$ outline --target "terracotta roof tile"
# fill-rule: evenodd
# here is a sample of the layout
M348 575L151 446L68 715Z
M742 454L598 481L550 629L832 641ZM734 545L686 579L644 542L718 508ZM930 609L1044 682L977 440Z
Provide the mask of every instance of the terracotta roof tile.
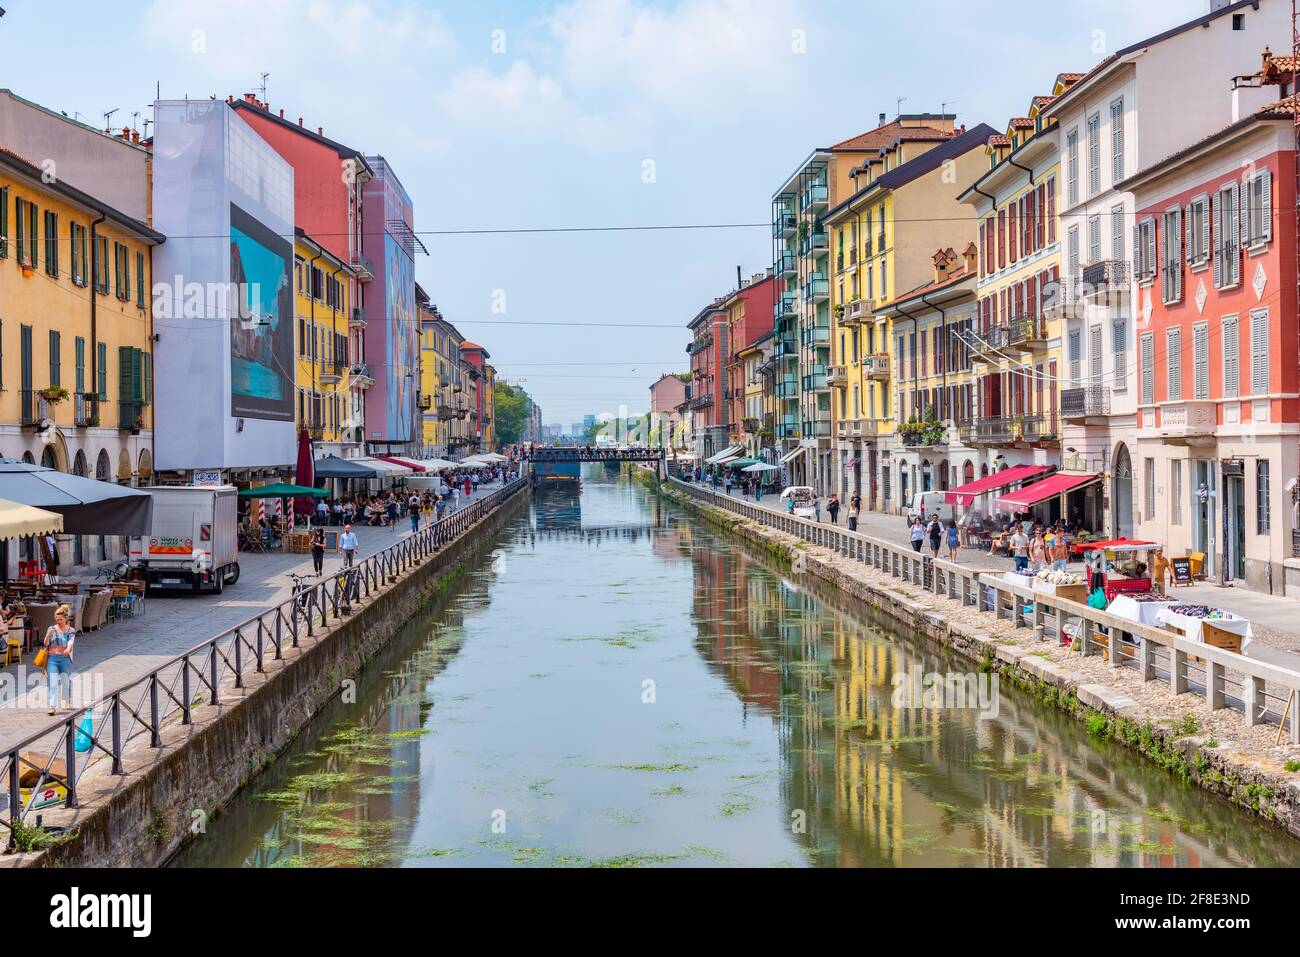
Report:
M988 145L994 147L1001 147L1010 146L1011 142L1010 138L1002 134L996 134L988 138Z
M1035 124L1033 118L1023 117L1014 117L1009 122L1009 127L1019 129L1033 128Z

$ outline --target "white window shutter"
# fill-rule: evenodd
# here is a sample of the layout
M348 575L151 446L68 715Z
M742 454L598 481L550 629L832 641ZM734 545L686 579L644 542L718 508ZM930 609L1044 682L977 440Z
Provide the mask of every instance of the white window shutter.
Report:
M1193 208L1190 204L1183 209L1185 232L1185 259L1190 266L1194 262L1195 238L1193 234L1194 225Z
M1215 288L1220 288L1223 283L1223 256L1221 248L1223 240L1222 235L1223 231L1222 224L1215 220L1214 224L1213 241L1219 245L1210 247L1210 252L1213 262L1213 284ZM1223 216L1221 197L1211 196L1209 202L1210 212L1209 219L1214 220L1216 214Z
M1156 267L1157 257L1156 249L1155 220L1152 218L1147 221L1145 237L1145 242L1146 248L1144 253L1149 270L1153 273Z
M1211 210L1208 196L1203 202L1203 212L1201 224L1201 230L1200 261L1204 261L1212 255L1210 246L1211 226Z
M1228 251L1228 273L1225 279L1228 284L1234 286L1240 282L1241 258L1241 249L1244 244L1240 242L1241 229L1232 229L1230 233L1230 245ZM1230 194L1230 214L1235 215L1239 214L1240 204L1240 186L1236 183L1232 183Z
M1171 256L1172 290L1174 302L1182 299L1182 254L1181 250L1182 234L1182 208L1176 208L1173 212L1174 224L1169 237L1172 245Z
M1262 241L1267 242L1271 241L1272 235L1272 207L1271 184L1272 176L1270 170L1265 170L1260 174L1261 186L1260 184L1261 197L1260 226L1259 235Z
M1144 278L1141 256L1142 246L1142 224L1138 222L1135 226L1133 236L1133 274L1135 278L1140 281Z

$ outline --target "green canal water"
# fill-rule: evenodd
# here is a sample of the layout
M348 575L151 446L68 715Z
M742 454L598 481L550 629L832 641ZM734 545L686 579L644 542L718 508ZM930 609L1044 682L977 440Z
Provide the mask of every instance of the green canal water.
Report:
M286 753L177 857L176 866L1110 866L1133 867L1284 866L1300 865L1300 845L1110 744L1093 741L1079 725L1008 687L1000 689L995 715L959 708L895 706L895 674L972 671L840 606L839 598L783 572L766 557L709 529L636 484L589 465L580 494L542 494L444 598L411 623L359 680L354 703L332 702Z

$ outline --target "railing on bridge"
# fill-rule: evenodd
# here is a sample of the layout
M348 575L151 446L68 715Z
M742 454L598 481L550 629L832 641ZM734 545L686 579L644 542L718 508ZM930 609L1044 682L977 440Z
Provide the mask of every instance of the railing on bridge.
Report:
M1204 695L1210 709L1231 708L1243 713L1246 725L1287 724L1291 743L1300 746L1300 717L1294 704L1288 710L1287 703L1293 694L1300 700L1300 672L1189 639L1160 628L1139 624L1083 604L1007 582L1000 572L978 570L913 552L909 547L780 512L671 478L672 485L693 497L767 525L812 544L823 546L929 592L1012 622L1015 628L1031 628L1036 641L1070 639L1072 655L1104 654L1110 666L1134 669L1144 681L1165 680L1172 694L1196 693Z
M554 462L643 461L660 462L666 458L666 449L661 447L649 448L604 448L592 446L584 447L552 447L521 450L520 457L521 461L542 462Z
M149 748L162 747L162 725L179 715L181 725L191 725L196 707L219 704L224 694L244 687L247 674L264 672L265 657L281 660L285 644L297 649L301 639L352 614L352 603L362 601L453 541L493 509L529 485L527 479L517 479L347 569L202 642L187 651L20 741L2 744L0 760L0 826L9 830L9 844L12 848L16 824L29 814L34 797L53 784L66 789L65 807L77 807L79 782L96 757L108 758L112 775L122 775L125 747L147 734ZM31 776L31 796L24 804L20 792L20 777ZM91 734L85 735L78 728L88 712L93 715Z

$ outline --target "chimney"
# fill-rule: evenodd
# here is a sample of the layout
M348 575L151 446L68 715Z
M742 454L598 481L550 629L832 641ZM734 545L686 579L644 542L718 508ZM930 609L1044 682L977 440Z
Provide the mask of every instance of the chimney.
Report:
M323 127L318 127L317 131L318 135L323 136Z
M945 250L941 249L936 251L932 258L934 265L934 279L935 283L941 283L947 279L950 271L952 263L955 258L951 249Z
M284 118L284 109L280 107L278 114L280 118Z
M879 125L884 126L886 123L886 113L882 112L879 115Z
M251 93L244 93L244 98L246 102L252 104L256 105L257 101L255 94Z
M303 118L300 116L298 119L298 124L301 128L304 125Z
M978 271L978 247L974 242L970 242L963 252L965 270L967 274L976 274Z
M139 131L132 131L132 136L131 138L133 143L139 144L140 140Z

